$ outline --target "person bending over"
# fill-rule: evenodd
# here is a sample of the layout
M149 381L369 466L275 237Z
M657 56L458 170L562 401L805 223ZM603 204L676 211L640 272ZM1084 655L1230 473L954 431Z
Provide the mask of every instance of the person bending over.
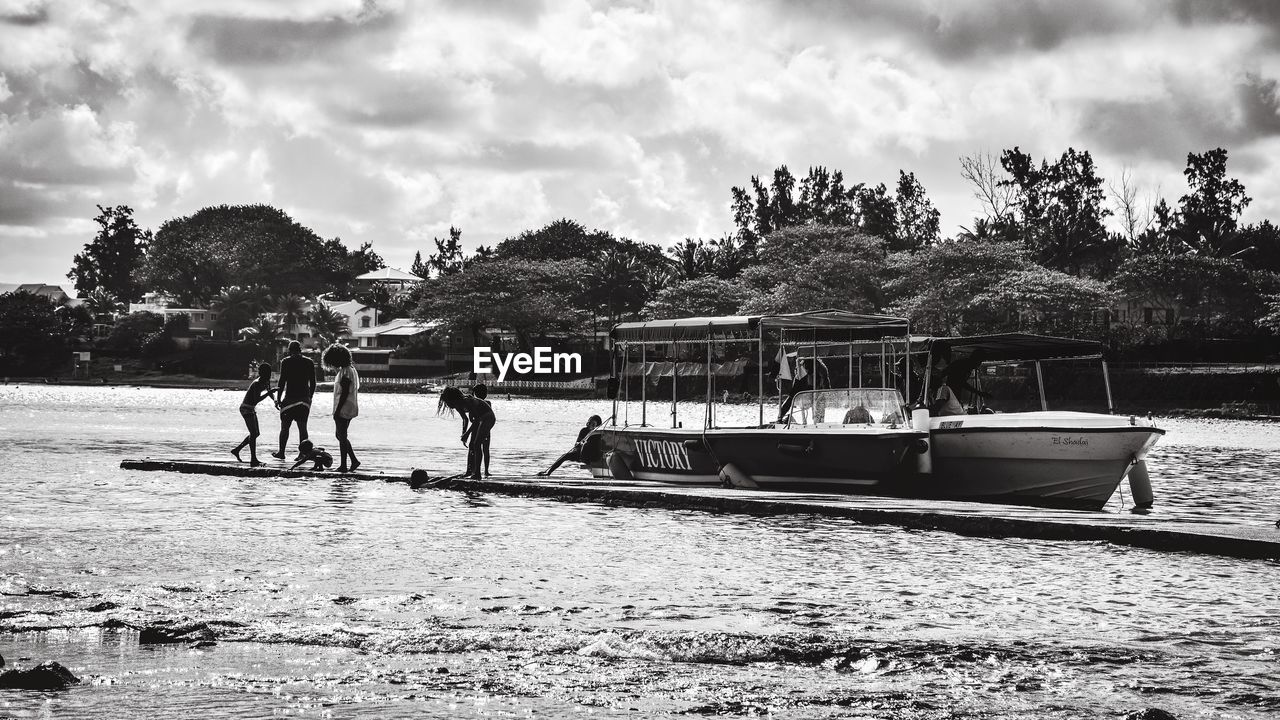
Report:
M482 445L496 421L492 408L482 399L465 393L453 386L445 388L441 393L438 405L438 414L457 414L462 416L463 429L462 441L468 448L467 470L460 477L480 479Z
M307 424L312 399L315 389L315 367L312 361L301 354L301 344L295 340L288 345L288 354L281 363L281 369L277 389L276 407L280 410L281 424L278 452L272 453L273 457L283 460L292 422L297 424L300 443L308 439Z
M536 473L541 477L547 477L553 474L563 463L571 461L580 463L588 462L583 453L586 440L590 433L602 425L602 418L597 415L593 415L588 418L585 426L580 429L573 448L561 456L546 470Z
M314 471L321 471L332 467L333 460L330 454L322 448L315 448L310 440L302 440L299 445L299 455L296 461L289 469L294 470L308 462L314 463L310 469Z
M258 365L258 377L252 382L247 390L240 407L240 413L248 430L248 435L236 448L231 451L238 461L244 462L239 453L248 445L251 454L250 463L251 467L255 467L261 464L256 456L256 439L260 436L259 424L256 412L256 405L263 399L269 397L275 400L275 392L271 387L272 365L265 363Z

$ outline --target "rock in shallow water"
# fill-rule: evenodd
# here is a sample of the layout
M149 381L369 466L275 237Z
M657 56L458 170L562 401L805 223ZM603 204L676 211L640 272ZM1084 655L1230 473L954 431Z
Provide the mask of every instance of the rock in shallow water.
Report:
M169 626L152 626L143 628L139 634L139 644L154 644L187 643L216 639L215 634L205 623L189 623Z
M1124 716L1124 720L1177 720L1175 716L1163 710L1156 708L1145 708L1145 709L1128 713Z
M0 674L0 688L9 689L42 690L60 690L79 683L79 679L66 668L56 662L47 662L27 670L11 670Z

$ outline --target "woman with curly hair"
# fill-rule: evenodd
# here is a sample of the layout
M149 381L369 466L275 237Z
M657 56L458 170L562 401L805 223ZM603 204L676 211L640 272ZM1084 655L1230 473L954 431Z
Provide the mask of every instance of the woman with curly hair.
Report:
M339 444L341 456L337 473L355 472L361 465L354 452L348 437L348 431L351 420L358 416L358 396L360 384L360 378L353 364L350 350L345 346L335 343L327 348L322 355L322 360L325 366L336 371L334 390L333 416L335 424L335 434Z
M480 480L481 474L483 451L496 420L493 410L483 399L464 393L456 387L446 387L441 393L438 405L438 414L451 414L456 413L462 417L462 442L468 446L468 458L466 472L461 476Z

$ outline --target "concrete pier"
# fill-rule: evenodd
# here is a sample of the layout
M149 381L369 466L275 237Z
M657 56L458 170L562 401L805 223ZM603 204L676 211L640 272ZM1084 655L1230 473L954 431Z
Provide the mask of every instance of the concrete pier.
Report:
M1159 516L1064 510L992 504L828 493L806 493L675 486L644 482L600 481L584 478L558 478L524 478L452 481L449 490L542 498L633 507L655 507L762 516L797 514L844 518L866 524L951 532L972 537L1019 538L1066 541L1099 541L1154 550L1191 552L1254 559L1280 560L1280 528L1230 523L1187 522ZM337 478L408 483L410 469L340 475L331 471L288 470L270 464L253 469L244 464L205 461L147 459L122 461L123 469L266 478Z

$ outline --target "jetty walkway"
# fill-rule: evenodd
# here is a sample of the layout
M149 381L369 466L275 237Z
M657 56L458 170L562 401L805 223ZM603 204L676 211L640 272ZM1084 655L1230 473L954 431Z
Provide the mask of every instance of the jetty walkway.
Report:
M843 518L866 524L950 532L977 537L1103 542L1155 550L1188 552L1280 561L1280 528L1236 523L1187 522L1153 515L1138 515L938 500L929 500L832 493L794 492L675 486L641 481L598 480L567 476L560 478L512 478L451 481L445 490L498 494L633 507L651 507L764 516L801 514ZM341 478L409 484L411 468L374 473L362 472L340 475L331 471L287 470L277 466L251 468L244 464L211 460L147 459L122 461L122 469L263 478Z

